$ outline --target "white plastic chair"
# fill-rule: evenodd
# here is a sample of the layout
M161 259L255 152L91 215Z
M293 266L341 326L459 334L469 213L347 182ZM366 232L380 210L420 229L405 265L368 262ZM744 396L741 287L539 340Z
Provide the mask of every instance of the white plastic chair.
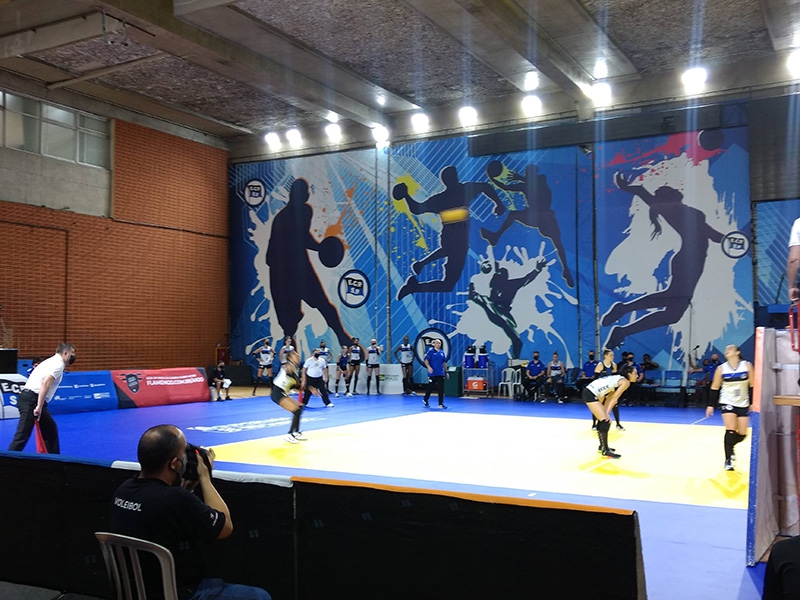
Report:
M511 393L512 397L516 397L517 393L522 394L524 390L521 380L522 373L520 369L515 369L511 386Z
M99 542L110 580L115 589L117 600L147 600L146 592L138 552L147 552L153 554L158 559L161 569L163 596L164 600L178 600L173 554L166 548L154 543L123 535L97 531L95 535Z
M512 391L515 380L515 370L512 368L505 368L501 373L501 380L498 386L498 396L502 395L503 387L505 387L507 396L512 396Z

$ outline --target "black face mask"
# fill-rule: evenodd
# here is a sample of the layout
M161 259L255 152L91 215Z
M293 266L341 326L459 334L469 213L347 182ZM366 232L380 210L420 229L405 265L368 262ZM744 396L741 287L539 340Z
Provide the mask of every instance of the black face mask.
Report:
M539 355L533 355L533 359L535 360L539 360Z
M595 357L595 356L590 354L588 357L589 362L590 361L594 361Z
M69 365L71 365L75 362L76 358L76 355L70 355L67 361L68 366Z

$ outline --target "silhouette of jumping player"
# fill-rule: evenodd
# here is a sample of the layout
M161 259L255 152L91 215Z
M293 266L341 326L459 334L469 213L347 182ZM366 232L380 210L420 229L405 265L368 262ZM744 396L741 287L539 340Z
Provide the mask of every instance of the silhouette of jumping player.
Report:
M440 247L419 261L413 263L411 267L414 274L409 277L397 295L398 301L410 293L429 292L444 292L451 291L460 277L465 263L469 245L470 216L469 207L470 202L482 194L491 199L495 204L494 212L499 215L503 213L505 208L493 187L487 182L459 182L457 169L453 166L448 166L441 171L440 178L446 189L422 202L415 202L409 194L405 183L398 183L393 189L393 197L397 200L405 200L411 213L418 215L428 213L438 213L443 224L440 235ZM433 280L421 283L416 278L427 264L434 262L441 258L445 258L445 277L441 280Z
M500 266L498 262L494 260L494 268L489 260L484 261L481 266L481 271L488 274L493 269L495 270L490 282L491 291L488 297L479 293L474 289L474 284L470 282L468 290L468 297L483 309L491 322L501 328L511 341L513 357L519 358L522 348L522 343L517 332L517 324L511 313L511 305L518 291L536 278L547 264L547 259L540 257L532 271L523 277L510 280L508 269Z
M331 304L309 259L308 251L319 251L322 244L317 242L309 231L314 210L307 203L310 197L308 181L298 178L291 185L288 204L274 216L266 258L267 264L270 268L270 282L271 298L278 321L286 336L294 336L303 314L301 306L302 301L319 311L342 344L349 342L351 336L343 327L337 309Z
M629 302L616 302L602 318L601 325L607 326L618 320L624 315L638 310L659 309L625 326L615 326L611 330L604 348L617 348L625 337L643 331L675 323L679 320L689 306L699 279L703 272L710 242L720 243L724 236L707 224L705 214L700 210L683 203L683 195L677 190L666 185L658 188L653 195L640 185L631 185L632 177L629 181L622 173L617 173L614 180L618 188L642 199L650 208L650 220L653 226L651 241L663 233L659 216L677 232L681 239L681 246L671 259L671 276L669 285L663 290L643 296Z
M511 172L506 182L499 178L505 167L500 161L492 161L487 167L487 175L495 186L507 192L518 192L524 195L527 206L518 210L510 210L505 220L497 231L493 232L486 228L481 228L480 235L492 246L496 246L503 234L516 222L528 227L537 229L542 236L551 240L557 252L562 268L564 279L569 287L574 287L573 277L567 263L565 251L560 234L560 230L555 213L551 208L552 194L545 175L539 174L537 165L527 165L524 174Z

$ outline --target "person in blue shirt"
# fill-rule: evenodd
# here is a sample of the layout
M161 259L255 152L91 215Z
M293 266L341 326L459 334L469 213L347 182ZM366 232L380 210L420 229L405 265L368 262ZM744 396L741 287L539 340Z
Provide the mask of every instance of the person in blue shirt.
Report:
M533 351L532 360L527 363L525 370L525 375L522 380L523 386L530 400L534 400L537 391L545 381L546 369L546 365L540 359L539 351Z
M582 390L590 381L594 379L596 367L600 363L596 359L594 350L589 350L587 360L583 365L577 383L578 391Z
M436 338L433 343L433 347L428 350L424 358L424 363L429 375L429 381L423 401L424 407L429 407L428 401L432 391L436 388L438 395L438 409L447 409L443 402L444 392L444 382L445 378L449 377L447 370L446 357L442 347L442 341Z

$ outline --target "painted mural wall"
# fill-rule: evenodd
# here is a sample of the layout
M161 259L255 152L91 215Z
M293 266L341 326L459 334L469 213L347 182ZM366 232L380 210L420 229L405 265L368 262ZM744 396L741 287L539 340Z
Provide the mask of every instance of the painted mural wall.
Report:
M747 135L746 127L595 144L591 152L573 146L475 158L468 154L466 137L405 144L394 147L230 166L231 349L233 358L249 357L266 335L280 348L282 337L292 335L305 355L323 339L336 350L356 335L363 343L375 336L385 348L384 359L408 334L419 355L434 336L443 339L451 364L458 363L468 346L483 347L496 368L505 367L509 358L529 358L535 348L547 359L554 350L568 366L583 364L587 350L605 346L650 355L666 369L681 369L689 352L706 353L730 343L745 344L753 333L753 299Z

